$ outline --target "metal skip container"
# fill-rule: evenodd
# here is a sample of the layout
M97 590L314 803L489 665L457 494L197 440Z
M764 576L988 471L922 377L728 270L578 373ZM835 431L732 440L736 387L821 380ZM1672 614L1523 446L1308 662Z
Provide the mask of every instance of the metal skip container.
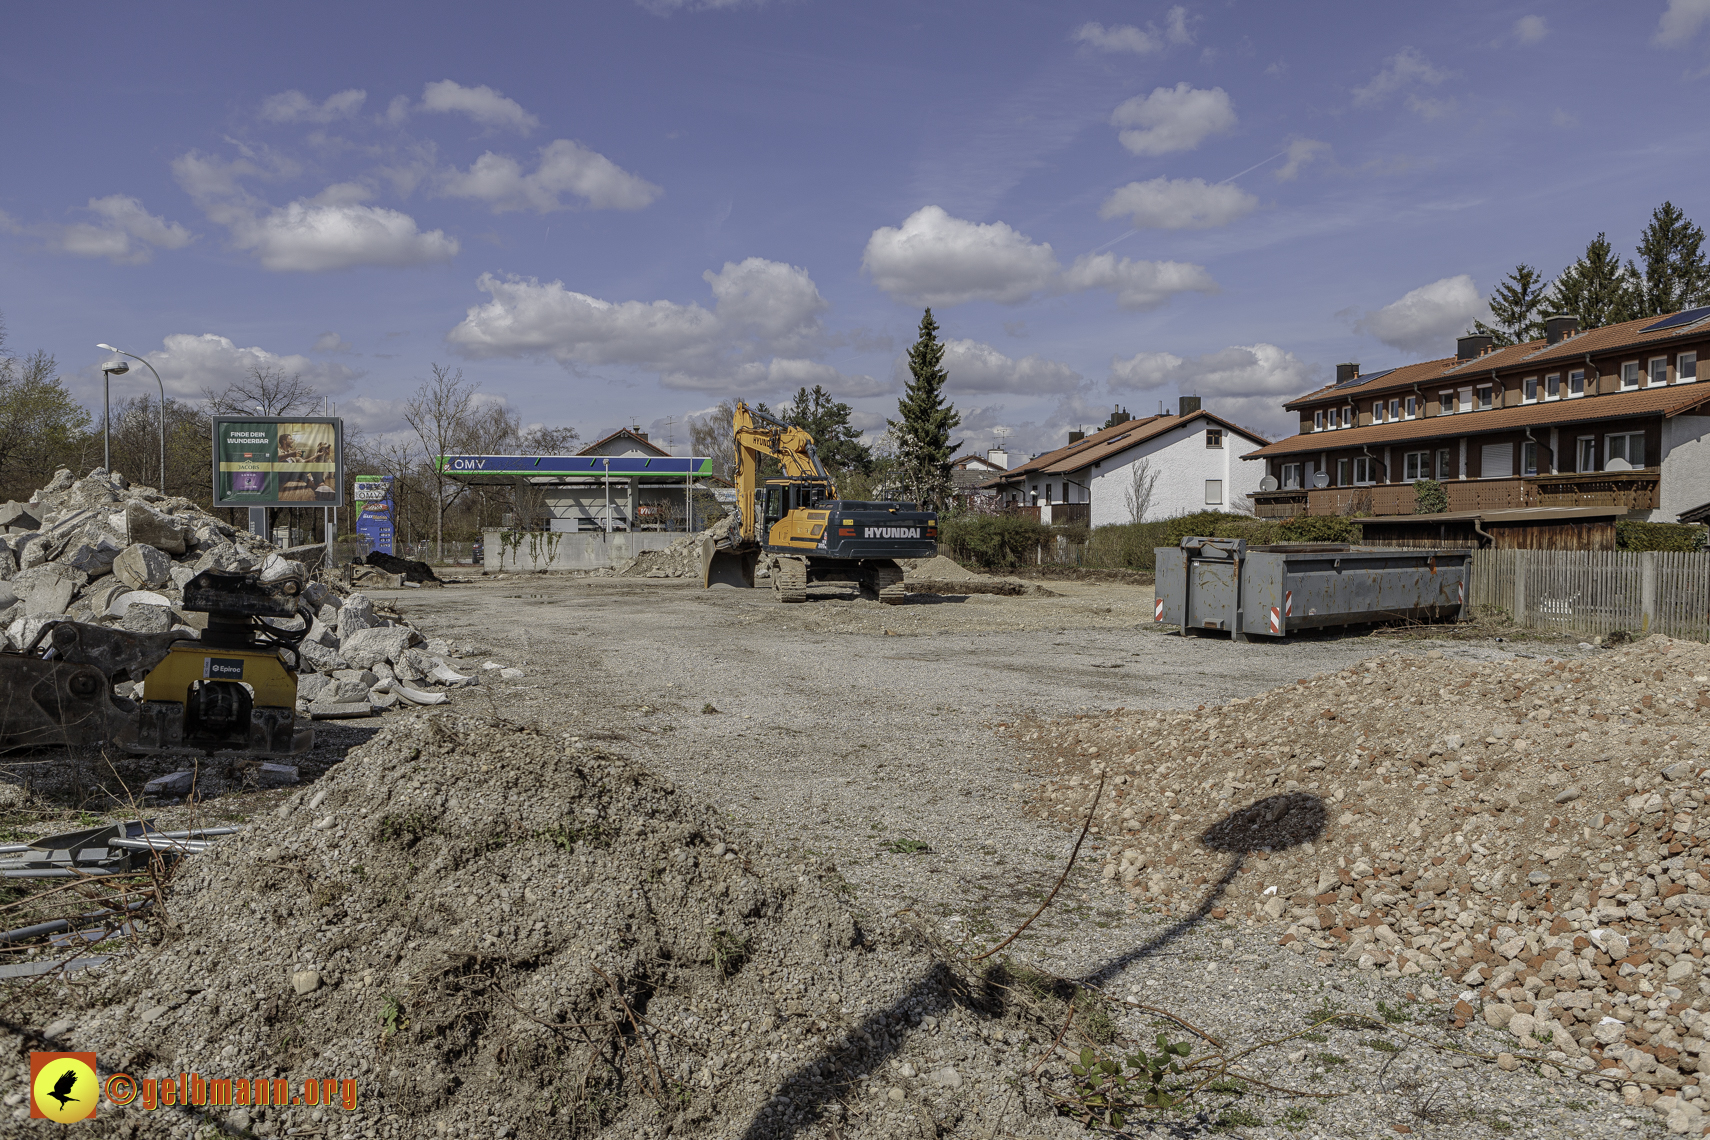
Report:
M1176 547L1156 548L1155 622L1179 625L1184 635L1191 629L1227 632L1234 641L1246 641L1250 636L1281 637L1298 630L1399 620L1440 621L1463 619L1472 550L1361 547L1339 544L1289 544L1249 547L1243 539L1187 537Z

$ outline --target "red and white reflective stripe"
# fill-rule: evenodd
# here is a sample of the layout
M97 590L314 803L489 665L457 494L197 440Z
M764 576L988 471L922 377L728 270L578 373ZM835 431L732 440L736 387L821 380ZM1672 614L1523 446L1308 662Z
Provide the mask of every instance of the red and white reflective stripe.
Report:
M1457 583L1458 603L1464 606L1465 602L1465 586L1464 580Z
M1285 593L1285 604L1284 608L1285 616L1292 618L1292 590Z
M1277 607L1270 607L1269 615L1270 633L1281 635L1281 610Z
M1155 621L1162 622L1164 618L1164 607L1165 603L1161 598L1155 601Z

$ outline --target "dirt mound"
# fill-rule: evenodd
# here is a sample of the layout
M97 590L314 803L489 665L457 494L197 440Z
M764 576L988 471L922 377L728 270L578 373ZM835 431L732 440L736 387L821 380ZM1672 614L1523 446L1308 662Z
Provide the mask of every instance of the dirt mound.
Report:
M57 1039L100 1054L102 1067L138 1077L335 1076L359 1080L358 1107L328 1109L347 1135L563 1136L784 1135L813 1120L837 1125L848 1101L865 1103L844 1134L900 1135L924 1105L952 1118L1000 1098L1018 1063L989 1047L965 1052L906 1104L887 1094L896 1076L880 1069L912 1028L969 1030L977 1016L955 1006L942 967L902 925L861 926L829 887L829 868L783 862L724 831L716 817L637 764L567 740L436 714L395 722L273 817L188 863L142 955L78 975L81 1011L67 1014L63 997L28 1013L72 1020ZM102 1107L102 1128L182 1133L182 1116ZM303 1109L232 1109L231 1122L272 1134L308 1123Z
M1100 773L1109 776L1095 826L1110 842L1104 878L1143 905L1176 914L1197 912L1277 924L1286 945L1325 964L1338 956L1389 976L1413 975L1444 988L1462 1020L1479 1016L1595 1078L1666 1088L1696 1083L1710 989L1702 957L1710 948L1710 812L1700 816L1710 773L1710 646L1653 638L1622 651L1476 665L1398 652L1220 707L1185 713L1125 712L1015 727L1053 777L1038 790L1037 807L1067 823L1084 815Z
M389 555L379 551L371 551L365 558L365 564L381 569L387 573L399 575L406 581L422 583L436 582L440 581L428 563Z
M905 581L920 579L948 581L961 581L979 579L987 577L966 569L951 559L942 555L936 555L930 558L904 561Z
M616 570L617 576L663 578L700 577L699 548L702 537L710 534L716 541L726 536L740 523L737 515L726 515L704 530L687 534L677 539L664 549L645 551L634 557Z

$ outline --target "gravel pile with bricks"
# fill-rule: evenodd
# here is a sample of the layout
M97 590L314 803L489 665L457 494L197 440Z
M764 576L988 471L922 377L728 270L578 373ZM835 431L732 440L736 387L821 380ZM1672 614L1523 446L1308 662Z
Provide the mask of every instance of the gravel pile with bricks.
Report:
M1709 1132L1698 1089L1700 1064L1709 1070L1710 812L1702 812L1710 773L1710 646L1654 638L1620 649L1477 664L1395 652L1252 697L1186 712L1128 711L1016 723L1003 732L1033 753L1044 782L1033 791L1033 809L1070 827L1085 818L1103 778L1091 831L1106 847L1103 881L1142 910L1178 917L1202 914L1262 930L1313 967L1346 967L1397 980L1443 1006L1452 1023L1496 1028L1540 1062L1542 1074L1595 1086L1631 1106L1647 1105L1677 1133Z

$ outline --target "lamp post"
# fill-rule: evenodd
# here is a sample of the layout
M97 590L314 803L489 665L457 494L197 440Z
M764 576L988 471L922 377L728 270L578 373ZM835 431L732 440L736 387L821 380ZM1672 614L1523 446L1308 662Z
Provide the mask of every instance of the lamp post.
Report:
M164 386L158 372L150 362L144 357L117 349L109 344L97 344L98 348L137 360L147 366L156 378L160 396L159 420L160 426L160 473L158 490L165 494L166 462L166 439L164 409ZM128 366L122 361L116 361L102 367L109 380L111 374L122 374L128 371ZM110 473L110 453L107 457L109 475Z
M108 362L102 366L104 380L103 403L103 422L104 459L103 468L110 480L111 474L110 451L110 379L113 374L126 374L129 370L129 365L122 360Z

